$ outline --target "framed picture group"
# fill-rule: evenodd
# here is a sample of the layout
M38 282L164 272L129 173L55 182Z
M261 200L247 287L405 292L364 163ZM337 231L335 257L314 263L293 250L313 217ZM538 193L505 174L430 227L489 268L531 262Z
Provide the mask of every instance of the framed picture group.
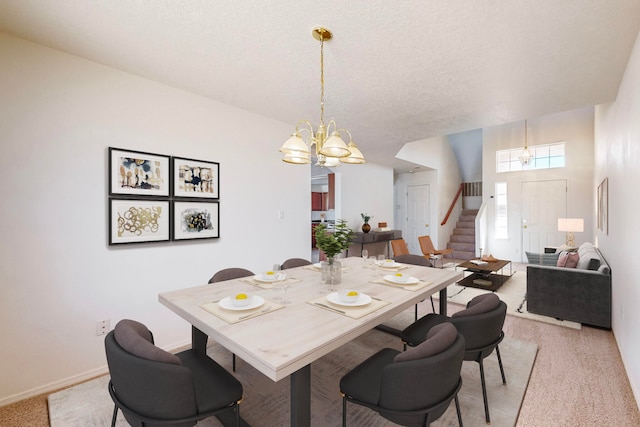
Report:
M220 167L220 163L109 147L109 245L216 238L220 238Z

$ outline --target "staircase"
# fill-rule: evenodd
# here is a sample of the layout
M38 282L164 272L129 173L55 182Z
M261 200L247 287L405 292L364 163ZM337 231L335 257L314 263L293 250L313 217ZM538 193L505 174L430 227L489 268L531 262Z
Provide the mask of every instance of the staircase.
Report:
M460 216L447 247L453 249L453 255L456 260L469 260L477 256L475 244L475 220L478 210L463 210Z

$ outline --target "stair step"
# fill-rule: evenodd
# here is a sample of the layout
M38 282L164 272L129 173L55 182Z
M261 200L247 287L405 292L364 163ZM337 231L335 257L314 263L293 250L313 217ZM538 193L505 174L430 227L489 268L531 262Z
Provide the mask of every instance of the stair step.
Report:
M475 223L475 220L476 216L474 215L460 215L459 220L460 221L467 222L471 222Z
M453 235L470 235L475 236L475 228L457 228L453 230Z
M454 256L456 260L462 260L467 261L476 257L475 253L471 252L458 251L454 251Z
M475 254L475 243L461 243L451 242L447 244L447 248L451 248L455 251L470 252L474 252Z
M456 228L475 228L475 222L470 222L458 221L456 224Z
M470 215L476 217L479 211L478 209L477 209L463 209L461 215Z
M462 243L468 243L475 244L475 235L468 234L468 235L461 234L461 235L455 234L457 235L452 235L450 240L451 242Z

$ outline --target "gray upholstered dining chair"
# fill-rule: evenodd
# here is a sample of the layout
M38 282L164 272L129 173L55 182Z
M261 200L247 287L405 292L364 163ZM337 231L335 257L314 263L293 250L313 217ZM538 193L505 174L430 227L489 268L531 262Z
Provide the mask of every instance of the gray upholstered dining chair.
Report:
M369 408L377 412L383 417L396 423L407 426L428 426L443 415L453 399L455 403L459 425L462 426L458 395L462 382L460 374L464 355L464 338L451 323L444 323L432 329L422 344L403 352L389 348L382 349L347 373L340 381L340 392L343 397L343 416L342 425L346 427L347 411L347 402L355 403Z
M491 354L495 348L503 383L507 384L498 344L504 339L503 327L506 315L507 305L493 293L487 293L475 297L468 302L466 309L455 313L450 317L437 314L428 314L406 328L401 334L401 338L406 345L417 346L424 341L426 334L434 327L445 322L451 322L466 339L464 360L479 363L486 422L490 424L490 417L484 371L483 360Z
M305 259L301 258L289 258L282 263L281 268L282 270L299 267L309 265L313 264L311 262Z
M399 263L415 265L428 267L432 267L431 262L423 256L419 255L411 254L405 254L401 255L394 256L394 260ZM418 306L416 303L415 308L415 320L418 321ZM433 313L435 313L435 307L432 295L430 298Z
M115 426L119 408L130 425L139 427L159 425L184 427L196 425L197 421L216 415L232 412L235 417L235 426L239 425L239 404L243 395L243 385L230 373L208 356L193 350L188 350L175 354L167 352L155 346L152 333L143 324L133 320L125 319L120 321L105 339L105 350L111 379L107 388L115 404L111 425Z
M233 268L228 268L217 271L209 280L208 284L251 276L255 274L249 270L243 268L231 267ZM203 333L194 326L192 326L192 340L198 342L198 348L206 348L208 337L207 335ZM232 370L236 372L236 358L235 354L232 354Z

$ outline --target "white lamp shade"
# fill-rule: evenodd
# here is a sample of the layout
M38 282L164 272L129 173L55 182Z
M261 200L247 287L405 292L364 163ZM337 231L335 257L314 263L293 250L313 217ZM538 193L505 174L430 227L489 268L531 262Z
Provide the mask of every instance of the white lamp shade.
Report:
M329 138L325 141L322 147L319 152L319 154L322 154L328 157L345 157L350 155L351 153L346 144L337 132L333 132Z
M558 218L558 231L571 232L584 232L584 220L581 218Z
M298 133L294 133L283 145L279 151L285 153L304 153L308 155L310 154L309 148L301 137Z
M311 162L311 157L308 151L306 153L299 151L293 151L285 154L282 160L285 162L295 164L307 164Z
M350 142L348 146L351 153L350 155L346 157L340 158L340 162L351 164L363 164L367 162L361 152L353 142Z

